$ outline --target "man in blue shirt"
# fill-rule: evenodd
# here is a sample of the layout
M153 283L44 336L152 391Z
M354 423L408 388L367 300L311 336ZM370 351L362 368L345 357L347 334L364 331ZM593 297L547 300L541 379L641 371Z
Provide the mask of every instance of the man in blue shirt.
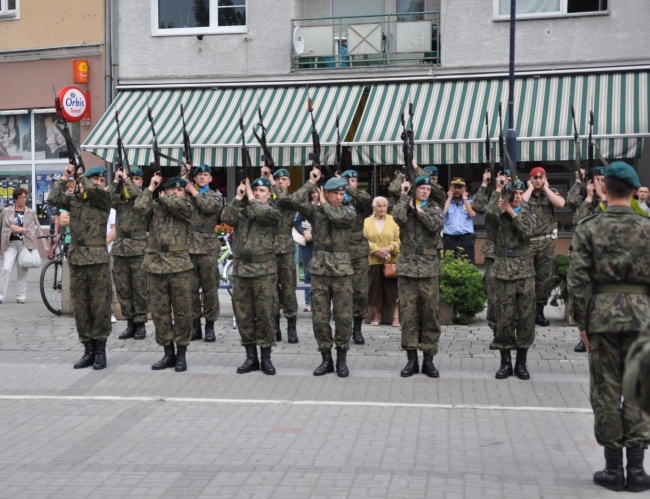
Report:
M461 250L466 255L471 263L475 264L475 256L474 243L475 239L474 232L473 219L477 213L472 209L471 202L466 190L466 184L463 178L459 177L454 177L451 182L451 185L443 211L444 218L443 241L444 251L450 250L459 253Z

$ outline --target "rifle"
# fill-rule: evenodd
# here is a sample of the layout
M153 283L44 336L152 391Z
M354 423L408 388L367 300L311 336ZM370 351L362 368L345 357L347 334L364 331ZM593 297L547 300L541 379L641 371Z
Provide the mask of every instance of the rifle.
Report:
M155 172L159 172L162 177L169 178L177 177L180 172L180 167L176 166L172 167L165 167L161 166L160 159L163 158L176 162L176 159L161 153L158 145L157 138L153 121L152 111L149 105L147 111L153 137L152 148L154 159L149 166L154 169Z
M483 172L490 171L490 184L493 184L495 181L495 159L491 152L491 144L489 132L489 118L487 110L485 116L485 125L486 129L485 144L485 148L486 166Z
M79 169L81 169L81 174L85 174L85 166L81 156L73 142L68 126L67 122L63 114L63 109L59 98L53 88L55 95L55 105L56 113L58 118L55 123L57 127L64 137L66 144L66 151L60 152L59 155L60 158L68 158L70 163L74 166L75 170L73 177L76 180L79 175Z
M588 149L588 163L587 168L585 174L587 181L590 181L592 178L591 170L594 165L594 151L593 132L594 116L593 111L590 110L589 126Z
M410 130L407 129L405 119L404 112L401 113L401 122L403 130L402 134L403 144L404 168L404 173L406 178L411 185L410 192L414 207L416 202L415 185L416 173L412 163L413 161L413 139L414 135L413 126L413 108L412 103L409 103L410 126Z
M253 134L263 150L262 161L264 161L267 167L274 171L275 168L275 164L270 151L267 146L266 135L266 129L263 123L263 120L261 106L258 106L258 112L259 122L253 129ZM258 127L261 128L262 132L261 138L257 133L255 129Z
M117 131L117 160L115 164L116 168L115 172L121 170L126 172L127 176L131 176L131 171L129 163L127 154L125 150L121 136L119 121L119 113L116 109L115 114L115 119ZM126 195L123 181L121 181L118 186L121 190L123 197L127 196Z
M315 167L322 171L321 166L325 166L326 171L328 175L328 178L334 177L334 174L329 166L325 165L321 165L320 155L321 153L321 148L319 136L316 126L315 121L313 114L313 103L311 98L308 93L307 103L307 107L310 114L312 126L312 152L308 154L309 159L313 161Z
M250 175L251 165L251 161L247 145L245 140L244 123L243 115L240 108L240 115L239 124L241 132L242 142L241 152L242 154L240 176L240 180L244 180L245 178L249 178L249 180L252 180Z
M341 146L340 137L339 118L339 114L337 113L335 122L336 126L337 135L336 150L336 162L335 166L337 171L341 171L342 150Z
M502 119L502 104L503 103L499 102L498 110L499 122L499 128L498 143L500 164L501 170L504 171L505 169L505 138L503 134Z
M188 133L186 127L183 104L181 102L180 107L183 129L183 156L184 162L190 165L190 169L188 173L188 181L193 183L193 172L191 167L193 166L192 159L192 155L190 138Z
M574 169L577 173L580 179L584 181L581 171L581 153L580 148L578 128L577 127L574 106L572 103L571 107L571 111L573 123L574 135Z

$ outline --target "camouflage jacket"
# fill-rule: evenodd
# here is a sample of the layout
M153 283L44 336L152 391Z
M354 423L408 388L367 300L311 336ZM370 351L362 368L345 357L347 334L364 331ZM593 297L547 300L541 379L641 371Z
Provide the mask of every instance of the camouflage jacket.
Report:
M495 260L492 268L497 279L509 281L535 276L533 260L528 249L530 239L535 232L536 224L536 217L528 207L526 203L522 203L520 211L516 217L512 218L506 213L501 213L498 207L499 196L492 196L486 210L486 215L494 217L497 221L497 227L495 241Z
M218 238L215 231L215 227L219 222L219 218L223 208L223 199L219 192L209 190L201 194L195 196L187 195L191 201L193 209L192 221L189 232L189 254L204 254L215 253L219 251L219 245Z
M569 292L573 299L575 320L580 330L586 330L590 333L638 332L650 326L650 299L648 294L632 294L612 292L594 293L594 285L603 284L617 284L650 286L650 255L647 244L650 239L650 219L637 214L631 207L609 206L603 214L590 217L581 221L575 230L572 242L571 261L568 277Z
M298 204L299 211L308 219L312 226L313 248L313 254L309 267L311 274L335 277L353 275L353 270L349 250L350 235L356 220L356 214L354 208L350 206L342 206L336 207L327 203L321 204L311 204L311 193L317 186L308 182L293 194L294 198Z
M394 220L400 228L400 253L398 258L396 271L399 276L418 278L433 277L440 275L441 271L438 253L438 247L441 242L441 231L444 226L444 219L441 209L437 204L430 201L418 212L409 208L410 195L402 194L392 212Z
M351 259L362 258L367 258L369 254L369 245L368 240L364 234L363 229L365 220L372 212L372 198L367 192L347 186L346 193L349 197L348 201L344 201L343 205L353 207L356 213L356 218L350 237L348 245Z
M591 202L584 200L580 205L574 214L573 221L575 227L584 219L590 216L602 213L606 208L606 203L601 201L599 198L595 197L593 201Z
M447 194L442 186L437 183L432 183L431 193L429 199L437 204L443 210L447 199ZM403 173L399 172L389 186L389 194L395 199L399 199L401 195L401 183L404 181L405 177ZM419 166L416 170L416 176L430 175L421 168Z
M527 203L530 210L535 214L537 221L537 227L532 237L550 234L557 228L557 221L554 207L546 193L542 191L539 195L534 191L533 191ZM554 193L559 195L559 191L553 190Z
M574 182L571 188L567 194L566 201L566 206L570 208L574 213L585 199L586 195L586 189L583 183L579 182Z
M491 197L494 197L494 190L491 194L489 188L481 186L475 195L472 201L472 209L478 213L485 215L486 237L481 249L481 255L485 258L495 259L495 243L494 245L498 224L498 218L486 213L487 207Z
M274 235L281 217L277 207L270 202L264 204L255 200L249 201L245 199L240 200L236 198L223 209L222 218L224 223L235 227L233 252L234 258L233 275L241 277L258 277L277 273L275 258L275 252Z
M111 205L116 211L116 236L110 253L115 256L127 257L144 255L145 250L147 243L148 219L146 216L134 213L134 204L136 199L142 194L142 190L130 180L124 181L124 192L114 183L109 187L109 191L111 199Z
M92 183L87 177L80 177L85 193L76 193L71 196L65 194L67 180L60 179L54 186L48 198L49 202L58 208L67 210L70 214L70 222L71 242L68 253L70 263L79 266L109 263L109 257L106 242L106 229L111 206L110 194L101 187Z
M150 273L158 274L177 273L192 269L193 265L188 252L189 247L188 232L193 213L191 201L187 197L179 198L172 196L162 196L154 201L152 191L146 189L136 200L134 204L134 213L149 218L149 238L142 269Z
M295 251L295 243L292 236L292 229L296 211L293 206L292 195L277 185L273 185L272 189L275 197L275 204L280 214L280 219L277 225L274 238L275 254L285 254L289 253L293 254Z

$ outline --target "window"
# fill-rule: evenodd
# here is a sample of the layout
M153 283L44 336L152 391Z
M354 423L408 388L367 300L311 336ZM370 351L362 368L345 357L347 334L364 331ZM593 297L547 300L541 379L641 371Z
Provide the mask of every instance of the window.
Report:
M396 13L398 14L397 18L398 22L404 22L411 21L424 20L424 14L414 15L402 15L409 13L420 13L424 12L424 0L396 0Z
M160 36L169 35L197 35L221 33L243 33L247 31L247 0L152 0L152 34Z
M20 0L0 0L0 20L13 19L19 19L19 10L20 12L19 4Z
M516 7L517 19L524 19L548 17L557 17L578 14L607 12L608 4L608 0L518 0ZM495 19L501 20L505 19L509 19L511 4L510 0L495 0Z

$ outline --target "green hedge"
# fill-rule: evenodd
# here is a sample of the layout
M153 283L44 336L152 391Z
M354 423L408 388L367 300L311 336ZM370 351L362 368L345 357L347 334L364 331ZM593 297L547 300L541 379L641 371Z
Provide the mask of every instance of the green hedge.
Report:
M441 263L442 272L440 282L440 299L453 307L454 317L454 324L467 324L471 323L476 314L480 312L485 308L486 300L486 295L483 282L483 275L476 266L470 263L466 256L455 256L453 251L445 251Z

